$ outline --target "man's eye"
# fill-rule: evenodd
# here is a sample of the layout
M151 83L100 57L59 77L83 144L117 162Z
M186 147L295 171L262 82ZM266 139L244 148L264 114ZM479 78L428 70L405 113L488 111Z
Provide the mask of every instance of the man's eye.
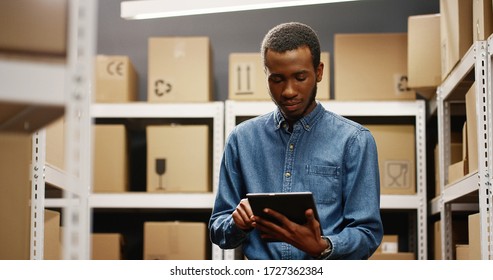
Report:
M299 81L303 81L306 80L306 76L302 75L298 76L295 78Z
M282 82L282 78L277 76L273 76L269 78L270 81L275 83L279 83Z

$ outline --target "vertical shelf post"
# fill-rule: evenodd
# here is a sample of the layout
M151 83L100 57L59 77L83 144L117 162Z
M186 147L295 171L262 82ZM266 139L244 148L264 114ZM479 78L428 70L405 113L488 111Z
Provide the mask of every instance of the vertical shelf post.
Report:
M32 139L32 152L31 175L31 214L30 248L30 260L42 260L44 257L44 217L45 177L46 131L43 129L34 133Z

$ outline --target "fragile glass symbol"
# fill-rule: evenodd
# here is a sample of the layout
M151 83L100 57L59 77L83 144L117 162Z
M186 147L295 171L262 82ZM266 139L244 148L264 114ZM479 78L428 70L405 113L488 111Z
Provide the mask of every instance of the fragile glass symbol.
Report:
M408 164L405 162L391 162L393 163L388 163L387 168L387 172L388 176L391 180L391 182L387 185L390 187L406 187L407 183L406 180L408 169Z
M156 158L155 163L155 170L156 172L159 176L159 184L157 190L164 190L165 188L163 187L162 178L166 171L166 159L162 158Z

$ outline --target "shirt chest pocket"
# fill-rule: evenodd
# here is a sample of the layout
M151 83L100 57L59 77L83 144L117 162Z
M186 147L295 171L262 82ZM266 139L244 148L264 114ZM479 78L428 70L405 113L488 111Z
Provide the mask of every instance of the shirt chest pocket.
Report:
M306 177L308 185L308 190L312 192L317 203L331 203L337 200L341 195L340 178L340 168L336 166L318 165L306 165Z

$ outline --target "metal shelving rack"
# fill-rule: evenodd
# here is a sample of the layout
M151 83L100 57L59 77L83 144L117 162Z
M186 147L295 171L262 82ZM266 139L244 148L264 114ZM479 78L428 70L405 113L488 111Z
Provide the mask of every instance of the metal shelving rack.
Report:
M358 102L336 101L321 101L324 107L342 116L363 117L415 117L416 137L416 181L417 191L415 195L381 195L381 209L413 209L417 211L417 258L421 260L427 259L427 209L426 186L426 128L425 124L426 112L426 103L422 100L414 101L368 101ZM237 117L252 117L267 113L273 110L276 106L270 101L237 101L227 100L225 104L225 135L228 136L235 126ZM225 250L225 259L234 259L234 250Z
M452 211L471 210L469 199L477 197L480 215L481 259L493 259L492 190L492 157L492 120L491 81L493 81L492 61L493 51L491 38L486 41L476 41L437 90L438 127L440 182L441 195L431 201L431 214L440 213L442 252L442 259L452 259L453 254L452 241ZM479 157L478 171L467 175L457 182L449 183L447 179L450 162L450 136L451 128L450 119L452 112L451 104L455 102L464 102L466 93L475 80L477 122L478 126L478 149Z

